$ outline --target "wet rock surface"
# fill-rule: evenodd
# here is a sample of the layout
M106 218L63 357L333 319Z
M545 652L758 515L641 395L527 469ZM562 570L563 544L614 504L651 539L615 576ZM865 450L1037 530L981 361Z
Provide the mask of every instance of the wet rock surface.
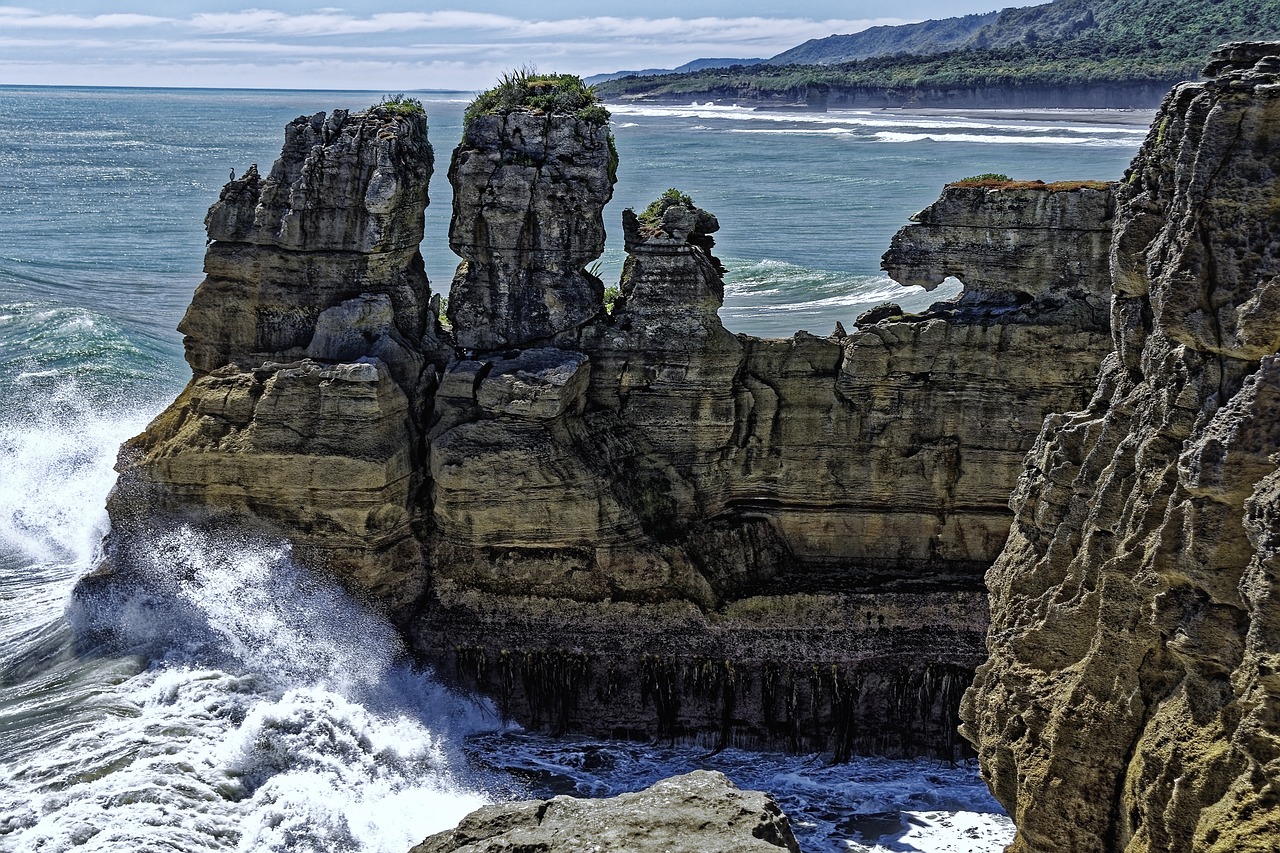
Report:
M1112 255L1112 325L1118 351L1105 362L1088 408L1048 418L1012 500L1015 518L1006 548L987 575L991 596L990 657L964 701L965 734L979 749L984 775L1019 827L1012 851L1271 851L1280 839L1280 693L1275 676L1280 647L1280 613L1276 599L1278 397L1276 313L1271 307L1280 268L1280 164L1273 138L1280 129L1280 44L1226 46L1209 65L1215 80L1179 86L1169 95L1119 192Z

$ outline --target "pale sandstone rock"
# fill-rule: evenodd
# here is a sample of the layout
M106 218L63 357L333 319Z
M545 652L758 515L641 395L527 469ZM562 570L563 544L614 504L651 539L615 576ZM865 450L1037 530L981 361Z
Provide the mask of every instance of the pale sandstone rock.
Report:
M181 325L194 378L180 398L120 452L120 480L107 505L113 521L111 563L127 569L131 550L176 523L249 528L290 538L300 559L394 608L416 600L425 586L420 547L412 528L422 474L418 441L422 394L435 380L422 374L429 360L439 359L439 346L426 319L427 284L419 251L432 160L425 118L401 115L376 107L362 114L332 113L297 119L287 127L282 155L264 181L254 168L228 184L206 220L211 238L202 282Z
M1112 255L1115 355L1106 359L1088 409L1048 418L1013 497L1015 519L1008 544L986 577L991 591L990 657L964 701L965 734L979 748L984 775L1019 827L1011 851L1272 851L1280 838L1280 713L1274 670L1280 641L1275 593L1276 491L1280 401L1275 314L1269 308L1280 263L1280 220L1275 213L1280 174L1274 135L1280 131L1280 97L1273 46L1229 47L1210 67L1223 76L1206 83L1181 85L1167 99L1120 192Z
M561 795L545 801L531 801L485 806L464 818L457 828L429 837L409 853L498 853L502 851L556 851L562 853L772 853L783 850L800 853L786 816L771 797L761 792L740 790L720 772L699 770L660 781L641 791L593 801Z

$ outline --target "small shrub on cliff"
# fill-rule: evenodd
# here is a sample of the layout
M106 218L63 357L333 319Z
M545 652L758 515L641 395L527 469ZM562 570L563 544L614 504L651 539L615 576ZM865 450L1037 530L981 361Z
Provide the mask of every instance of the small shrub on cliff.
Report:
M641 225L656 228L661 226L664 212L670 208L676 206L682 206L692 210L698 210L690 196L675 188L669 188L658 199L651 203L647 207L637 218Z
M398 116L408 117L425 115L425 108L419 99L407 97L401 93L393 96L384 95L379 103L373 108L380 108Z
M601 103L593 88L585 84L579 76L568 74L538 74L535 69L521 68L503 75L496 86L479 94L466 110L466 119L470 120L478 116L504 114L516 111L525 111L543 114L571 115L583 121L599 126L607 124L610 118L609 112Z
M954 183L963 185L970 184L1004 183L1011 180L1009 176L1003 174L993 173L985 173L963 178Z

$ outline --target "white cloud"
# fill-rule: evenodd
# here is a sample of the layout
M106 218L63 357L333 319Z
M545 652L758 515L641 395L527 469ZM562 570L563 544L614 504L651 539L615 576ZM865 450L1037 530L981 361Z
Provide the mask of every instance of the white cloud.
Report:
M545 69L586 75L625 68L671 67L701 56L769 56L809 39L903 20L743 16L661 17L598 16L549 19L493 14L462 9L352 14L333 7L297 14L268 9L185 14L181 18L139 14L53 14L22 6L0 6L0 83L27 82L33 67L59 68L58 75L84 83L138 86L146 68L152 68L151 85L201 85L215 67L222 85L360 86L407 72L443 77L434 85L480 87L511 66L536 63ZM256 69L265 76L256 84L250 80Z
M149 15L116 13L87 16L68 14L48 14L26 7L0 6L0 28L53 29L116 29L140 27L178 23L177 19Z

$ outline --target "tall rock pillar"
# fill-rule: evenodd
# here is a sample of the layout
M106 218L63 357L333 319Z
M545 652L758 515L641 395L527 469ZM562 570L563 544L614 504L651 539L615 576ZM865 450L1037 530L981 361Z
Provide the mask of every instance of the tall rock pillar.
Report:
M485 353L505 348L554 344L558 335L574 332L603 311L603 284L585 268L603 252L605 237L602 210L613 194L615 157L605 117L513 108L490 114L468 115L462 140L453 155L448 177L455 191L450 233L450 247L463 259L453 280L448 309L459 347Z
M419 250L433 158L422 108L406 104L301 117L288 125L280 158L264 180L255 167L228 183L206 218L209 236L203 280L180 326L194 377L177 401L120 451L118 484L107 503L113 526L110 565L124 567L157 536L181 523L213 529L257 530L291 539L301 560L393 606L415 599L423 584L420 549L411 529L413 498L421 478L417 447L422 396L435 378L423 368L439 351L428 315L428 284Z

